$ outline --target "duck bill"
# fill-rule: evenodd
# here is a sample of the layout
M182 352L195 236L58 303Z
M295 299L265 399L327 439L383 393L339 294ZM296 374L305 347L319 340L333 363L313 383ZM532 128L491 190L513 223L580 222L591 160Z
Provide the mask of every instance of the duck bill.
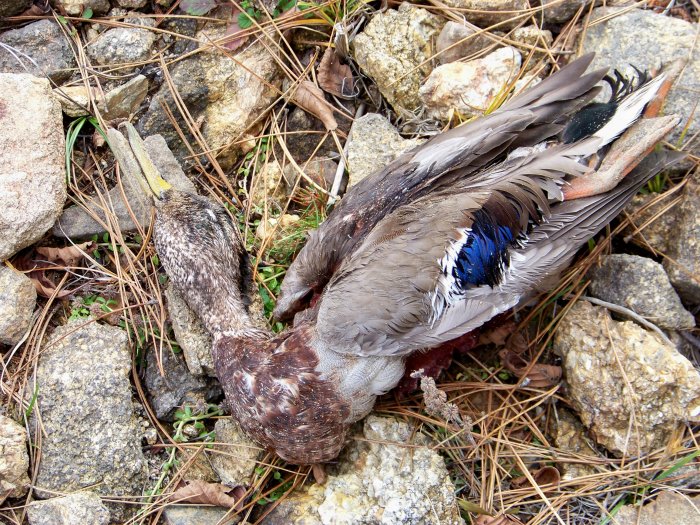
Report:
M127 136L132 152L138 163L149 187L152 192L157 199L161 199L164 193L172 188L172 185L165 181L161 176L159 171L150 158L146 150L145 145L134 126L129 123L124 124L127 130Z

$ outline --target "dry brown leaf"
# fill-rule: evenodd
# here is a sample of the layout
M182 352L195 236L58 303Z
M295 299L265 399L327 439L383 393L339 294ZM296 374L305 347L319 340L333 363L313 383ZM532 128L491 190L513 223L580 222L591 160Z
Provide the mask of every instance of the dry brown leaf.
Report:
M92 242L86 242L81 244L68 246L60 248L50 247L37 247L36 252L45 257L48 261L67 267L76 267L83 257L85 252L91 249Z
M355 84L351 68L347 65L341 63L340 58L337 54L335 49L330 47L326 49L318 69L318 82L320 87L325 91L333 95L346 99L353 99L356 95L355 88Z
M328 131L332 131L336 129L338 125L334 117L332 108L325 99L322 90L312 82L308 81L302 81L289 99L304 110L312 114L321 120Z
M190 480L179 486L170 496L169 500L172 502L194 504L209 504L233 509L242 498L237 486L235 489L219 483L210 483L200 480ZM233 492L234 496L229 495Z
M560 472L554 467L548 465L530 473L537 486L545 492L557 489L560 482ZM531 486L531 482L527 476L521 476L510 481L513 488L522 488Z
M499 352L499 356L505 368L519 378L525 377L528 381L528 385L537 388L544 388L554 386L560 382L562 374L562 370L559 366L539 364L532 364L528 361L514 352L506 349Z

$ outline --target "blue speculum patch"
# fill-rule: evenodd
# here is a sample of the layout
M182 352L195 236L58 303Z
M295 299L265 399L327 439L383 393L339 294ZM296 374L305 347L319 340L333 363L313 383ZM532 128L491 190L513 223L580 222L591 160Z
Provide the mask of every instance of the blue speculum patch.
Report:
M514 244L516 235L510 227L498 225L481 210L475 214L473 223L467 239L457 257L453 271L453 275L462 290L469 285L479 286L487 284L493 287L501 282L504 268L509 263L508 248Z

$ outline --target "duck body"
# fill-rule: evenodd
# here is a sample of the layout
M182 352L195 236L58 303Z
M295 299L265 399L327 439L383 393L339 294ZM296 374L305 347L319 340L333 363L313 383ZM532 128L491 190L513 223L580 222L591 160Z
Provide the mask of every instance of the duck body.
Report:
M254 328L248 314L250 279L248 259L237 230L224 209L205 198L168 189L159 193L154 231L155 246L168 275L212 335L215 367L234 417L251 437L293 464L315 464L333 460L342 448L347 428L370 412L377 396L393 388L403 376L406 356L461 336L516 305L557 276L584 242L611 221L648 179L676 158L654 154L633 170L629 162L622 170L627 176L613 190L567 201L568 180L575 181L591 171L584 161L609 144L635 122L659 86L650 81L617 105L614 115L569 144L552 139L595 94L604 72L584 73L592 57L584 57L512 101L501 112L433 138L353 189L312 237L284 280L281 314L293 313L314 293L322 293L316 305L304 313L305 320L279 336ZM649 139L653 146L676 121L667 119Z

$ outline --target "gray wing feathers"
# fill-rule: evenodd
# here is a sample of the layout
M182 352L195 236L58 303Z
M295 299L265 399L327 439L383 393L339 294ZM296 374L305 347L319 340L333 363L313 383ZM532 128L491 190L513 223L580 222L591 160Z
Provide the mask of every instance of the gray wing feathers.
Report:
M458 237L458 229L469 225L469 215L496 193L470 189L469 193L426 199L405 207L383 220L356 252L333 277L321 301L317 321L317 331L327 344L339 352L360 355L406 355L418 349L437 345L466 333L513 306L540 284L563 269L583 243L617 215L642 184L655 173L677 160L679 155L655 155L643 162L615 189L605 194L554 205L549 221L533 230L524 248L511 248L511 261L503 282L495 287L481 286L470 289L459 301L448 306L438 318L434 319L430 295L440 274L439 260L444 254L447 245ZM533 181L522 178L528 170L525 162L512 181L504 177L500 187L516 195L524 186L531 194L520 204L526 209L529 205L526 200L539 192ZM529 163L539 168L541 159L536 158ZM555 155L550 158L557 166L560 159Z

